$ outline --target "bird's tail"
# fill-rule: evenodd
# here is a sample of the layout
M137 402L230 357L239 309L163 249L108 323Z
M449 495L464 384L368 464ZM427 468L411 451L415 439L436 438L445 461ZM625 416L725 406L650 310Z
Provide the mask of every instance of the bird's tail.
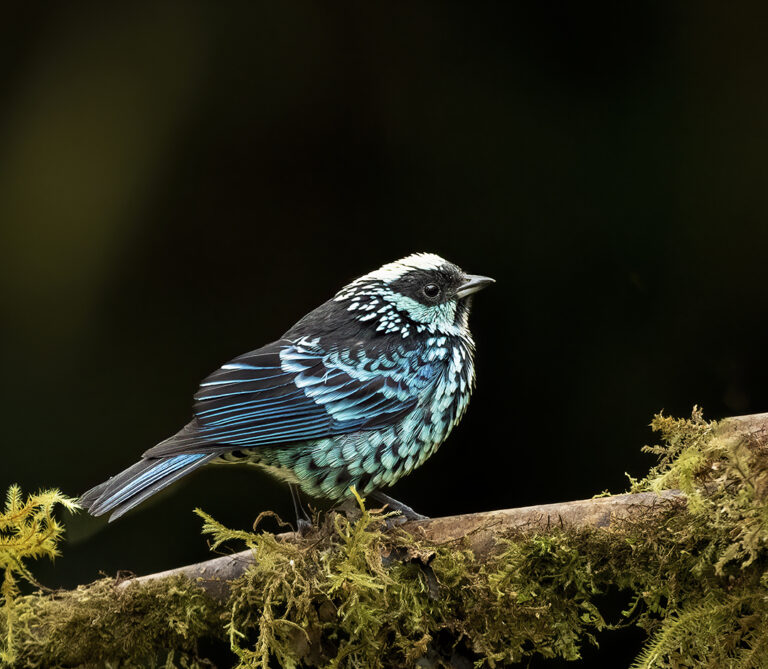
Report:
M98 516L111 512L110 521L113 521L152 495L204 464L216 458L218 454L202 453L191 453L162 458L151 458L143 459L105 482L87 491L78 501L93 515Z

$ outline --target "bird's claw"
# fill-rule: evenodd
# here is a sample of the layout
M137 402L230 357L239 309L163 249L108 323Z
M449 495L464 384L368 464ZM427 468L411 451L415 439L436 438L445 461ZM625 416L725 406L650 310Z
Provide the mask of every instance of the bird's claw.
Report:
M371 495L372 498L382 503L391 510L399 512L400 516L403 520L399 522L418 521L428 520L429 517L418 513L410 507L379 491L374 491Z
M301 518L297 518L297 534L302 537L306 536L313 528L311 521Z

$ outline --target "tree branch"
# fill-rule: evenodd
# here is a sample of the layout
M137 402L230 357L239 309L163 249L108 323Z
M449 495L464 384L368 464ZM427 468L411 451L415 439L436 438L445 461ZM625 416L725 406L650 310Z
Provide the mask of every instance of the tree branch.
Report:
M425 521L409 522L400 526L403 530L438 544L466 538L471 549L478 555L484 555L493 545L495 537L511 530L526 531L545 531L554 526L609 528L618 521L646 511L663 500L682 499L682 492L671 490L658 495L651 493L628 494L566 502L429 519ZM246 550L241 552L125 581L120 587L126 587L133 583L144 583L167 577L182 575L196 581L211 595L220 599L228 594L228 582L244 573L253 560L252 551ZM717 437L746 439L752 448L768 449L768 413L725 418L717 426ZM296 540L295 532L277 535L283 541Z
M479 556L487 554L494 544L494 538L515 530L525 532L545 531L554 527L586 527L609 528L618 521L649 510L666 500L681 498L681 492L665 491L660 495L653 493L628 494L574 501L436 518L422 521L407 522L397 527L434 544L446 544L466 538L468 546ZM253 561L253 551L245 550L240 552L161 572L134 578L123 582L120 587L127 587L134 583L146 583L169 577L184 576L195 581L212 596L218 599L225 599L229 591L228 582L242 575ZM296 541L296 532L287 532L277 536L284 541Z
M638 489L647 490L681 486L696 504L687 504L683 491L644 492L401 523L389 537L382 534L380 520L364 511L361 522L330 515L323 527L300 539L295 533L253 535L229 530L207 517L205 531L220 541L241 537L257 548L130 580L103 579L75 590L17 596L0 619L0 644L5 635L20 664L78 666L94 659L126 659L140 666L164 660L169 651L186 663L202 662L201 644L222 643L249 657L322 666L349 653L363 653L372 662L386 646L389 660L435 656L447 662L456 655L470 662L482 657L511 662L536 654L576 659L584 642L606 626L593 595L618 586L639 606L632 619L645 630L661 626L679 648L675 624L686 610L720 619L724 605L741 622L718 629L714 646L709 626L694 642L700 654L758 638L768 619L768 609L759 584L764 583L766 533L760 522L768 494L768 414L737 417L707 424L696 409L690 420L656 416L652 427L661 434L660 444L650 450L663 460ZM594 527L588 532L559 532Z

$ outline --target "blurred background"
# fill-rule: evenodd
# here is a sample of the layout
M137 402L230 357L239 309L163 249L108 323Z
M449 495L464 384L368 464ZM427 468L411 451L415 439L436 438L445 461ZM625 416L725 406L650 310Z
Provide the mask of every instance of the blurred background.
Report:
M0 37L0 270L3 451L0 490L17 481L26 491L56 486L72 496L116 473L190 419L191 397L201 379L230 358L269 342L355 277L413 251L432 251L499 282L476 299L471 323L477 343L478 389L466 417L437 455L393 490L393 495L432 516L585 498L606 489L619 493L654 462L639 449L655 439L646 425L657 410L684 416L699 403L709 418L768 410L766 343L768 95L765 80L768 55L763 20L741 6L721 13L719 3L573 3L546 1L498 6L470 4L165 3L66 4L40 13L32 2L5 8ZM79 516L70 522L69 542L55 568L35 572L46 585L69 587L121 569L145 573L207 558L208 551L191 508L200 506L227 525L246 528L266 508L292 519L289 492L255 470L221 467L202 471L115 524Z

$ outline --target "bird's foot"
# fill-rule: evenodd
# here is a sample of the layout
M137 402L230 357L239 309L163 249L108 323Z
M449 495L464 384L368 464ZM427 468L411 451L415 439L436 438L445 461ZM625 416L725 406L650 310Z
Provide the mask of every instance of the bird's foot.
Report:
M312 530L313 526L312 521L302 518L297 518L297 532L301 537L305 536Z
M297 532L300 536L304 536L312 530L313 526L312 520L304 508L301 502L298 486L290 484L290 488L296 519Z
M400 524L404 522L428 520L429 517L418 513L410 507L379 491L375 491L369 494L371 498L385 505L393 511L398 511L401 515L390 520L394 521L393 525Z
M402 515L397 512L397 515L393 515L385 519L384 522L386 529L389 530L402 525L410 521L409 519Z

